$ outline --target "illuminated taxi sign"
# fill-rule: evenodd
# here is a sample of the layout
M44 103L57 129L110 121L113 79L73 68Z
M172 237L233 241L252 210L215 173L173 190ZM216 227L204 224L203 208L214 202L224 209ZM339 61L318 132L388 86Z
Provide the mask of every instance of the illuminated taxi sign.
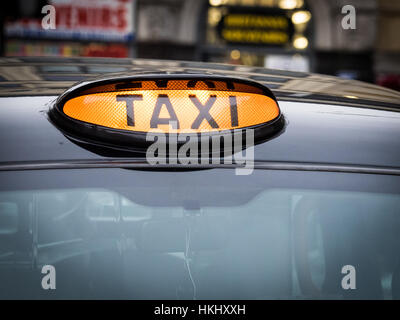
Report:
M239 79L234 79L214 76L182 75L153 76L133 77L121 79L98 81L73 88L60 97L55 106L50 112L50 117L59 127L83 140L87 139L111 143L118 145L124 145L134 142L142 145L145 140L144 135L150 132L201 134L207 133L215 134L248 128L270 131L272 125L280 119L280 112L277 102L269 89L255 82Z

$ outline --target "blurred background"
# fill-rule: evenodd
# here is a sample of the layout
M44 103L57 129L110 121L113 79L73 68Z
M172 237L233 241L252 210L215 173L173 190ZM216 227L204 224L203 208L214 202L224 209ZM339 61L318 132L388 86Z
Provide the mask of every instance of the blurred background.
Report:
M400 91L400 0L14 0L2 2L0 51L2 56L48 56L123 57L218 62L296 71L314 72L375 83ZM356 10L356 28L344 30L342 26L342 8L346 5L353 5ZM56 10L56 28L44 30L42 26L42 19L46 14L41 12L43 5L52 4Z

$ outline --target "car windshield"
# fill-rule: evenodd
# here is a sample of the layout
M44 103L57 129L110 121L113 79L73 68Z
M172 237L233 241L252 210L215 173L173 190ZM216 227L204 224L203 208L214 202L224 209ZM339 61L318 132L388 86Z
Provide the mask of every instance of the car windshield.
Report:
M236 176L232 169L212 169L175 172L111 168L99 169L48 170L0 172L0 298L145 299L376 299L400 298L400 176L347 173L255 170L250 176ZM43 290L44 266L55 267L55 290Z

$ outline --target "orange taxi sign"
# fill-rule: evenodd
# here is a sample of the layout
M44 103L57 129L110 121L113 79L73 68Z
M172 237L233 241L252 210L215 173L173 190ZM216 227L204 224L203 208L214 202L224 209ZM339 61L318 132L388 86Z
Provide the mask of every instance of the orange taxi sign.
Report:
M87 94L73 98L65 103L63 110L66 115L74 119L106 127L123 130L146 132L156 129L160 129L166 133L175 132L179 133L188 132L220 131L255 126L273 120L279 115L279 109L276 102L271 98L259 93L239 92L241 91L214 90L199 88L192 89L188 88L175 90L167 88L143 89ZM176 81L171 81L172 88ZM149 86L146 82L143 86Z
M119 79L86 85L71 90L59 98L56 108L59 120L61 114L65 120L71 120L76 126L83 125L82 129L79 134L83 137L86 133L93 138L94 133L93 128L107 140L104 130L111 130L115 132L131 134L145 134L150 132L177 133L209 133L213 134L246 128L258 128L272 123L280 117L280 110L276 100L268 88L246 80L215 77L197 77L193 75L178 77L168 76ZM70 122L69 129L74 126Z

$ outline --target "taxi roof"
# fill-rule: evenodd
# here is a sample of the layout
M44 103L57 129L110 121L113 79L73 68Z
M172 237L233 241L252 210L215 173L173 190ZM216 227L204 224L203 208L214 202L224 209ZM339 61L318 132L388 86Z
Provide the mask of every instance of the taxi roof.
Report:
M286 121L285 129L276 137L255 147L255 161L287 163L356 165L400 168L400 92L357 81L340 79L335 77L313 74L273 70L255 67L193 62L144 60L138 59L70 58L24 58L0 58L0 144L2 151L0 155L0 170L4 170L16 164L66 161L97 160L108 159L121 156L88 151L72 142L50 123L46 115L49 108L58 96L78 81L87 81L105 74L126 74L165 73L202 73L244 78L258 82L270 88L276 97Z
M42 95L59 95L76 83L109 74L141 74L158 72L207 73L217 75L247 78L268 86L279 100L310 102L389 109L391 108L400 109L400 93L390 89L359 81L338 78L333 76L278 70L247 66L199 62L135 59L107 58L83 58L39 57L23 57L19 58L0 58L0 97Z

